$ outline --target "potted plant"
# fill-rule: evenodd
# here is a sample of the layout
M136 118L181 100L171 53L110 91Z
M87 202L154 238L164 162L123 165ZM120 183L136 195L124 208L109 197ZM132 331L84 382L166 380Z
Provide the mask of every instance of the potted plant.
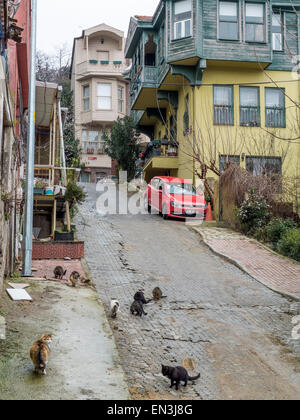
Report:
M36 182L34 189L34 194L37 195L44 195L45 184L41 181L40 180Z
M64 242L68 241L73 242L74 240L74 231L69 232L61 231L55 231L54 237L54 241L59 242Z

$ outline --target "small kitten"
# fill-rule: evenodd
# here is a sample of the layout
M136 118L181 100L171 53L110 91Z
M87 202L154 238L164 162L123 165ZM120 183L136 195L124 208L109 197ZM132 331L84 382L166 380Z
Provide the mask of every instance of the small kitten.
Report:
M142 317L143 315L147 316L147 312L146 314L143 307L143 303L140 301L135 300L131 306L130 310L132 315L134 315Z
M64 270L61 266L57 266L54 271L55 280L56 279L60 279L61 281L66 274L67 272L67 270Z
M153 292L153 299L156 301L158 301L164 298L167 298L167 296L163 296L163 293L159 287L157 287L153 290L152 294Z
M72 283L73 287L76 287L77 283L79 282L81 278L79 273L75 271L73 272L72 273L70 277L70 282Z
M143 292L141 291L140 291L135 294L134 299L135 301L139 301L143 304L147 304L152 301L150 300L146 300Z
M188 381L193 381L198 380L201 376L201 374L195 377L190 377L186 369L182 367L177 367L175 368L162 365L162 372L163 376L167 377L171 380L171 384L170 388L172 388L176 383L176 390L180 390L179 389L180 382L184 382L184 386L186 387L188 383Z
M36 342L35 342L31 348L30 352L30 356L32 361L35 368L35 373L46 375L46 368L49 360L50 352L50 345L53 341L52 335L50 334L45 334Z
M111 318L116 319L117 317L117 315L120 309L120 304L118 300L114 299L112 299L111 302Z

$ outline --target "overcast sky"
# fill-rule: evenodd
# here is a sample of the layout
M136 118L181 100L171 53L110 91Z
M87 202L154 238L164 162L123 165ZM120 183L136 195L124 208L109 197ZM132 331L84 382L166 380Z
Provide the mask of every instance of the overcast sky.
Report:
M130 17L136 15L153 15L153 14L160 0L49 0L38 0L38 48L50 54L54 51L55 47L66 43L72 46L74 37L81 36L83 30L101 23L105 23L116 28L124 31L126 36L129 24Z

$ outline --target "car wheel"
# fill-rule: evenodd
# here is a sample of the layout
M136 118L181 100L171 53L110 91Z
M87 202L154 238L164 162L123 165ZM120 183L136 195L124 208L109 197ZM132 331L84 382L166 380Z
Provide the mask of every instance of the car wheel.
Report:
M151 205L149 203L149 199L147 194L145 197L144 207L145 205L145 210L149 212L147 213L151 213Z
M168 220L169 216L168 215L168 210L166 205L164 203L162 211L163 218L164 220Z

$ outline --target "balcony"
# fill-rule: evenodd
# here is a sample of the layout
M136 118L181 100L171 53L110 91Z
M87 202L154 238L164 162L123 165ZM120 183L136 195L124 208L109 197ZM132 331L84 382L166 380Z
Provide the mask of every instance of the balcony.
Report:
M132 78L131 87L130 97L131 103L131 107L134 106L141 92L145 87L149 92L149 89L155 91L157 87L158 79L158 68L155 66L145 66L139 68Z
M89 76L101 76L103 75L122 76L127 66L125 62L119 61L102 61L96 60L90 59L92 60L82 62L76 66L76 76L77 80L83 79Z

